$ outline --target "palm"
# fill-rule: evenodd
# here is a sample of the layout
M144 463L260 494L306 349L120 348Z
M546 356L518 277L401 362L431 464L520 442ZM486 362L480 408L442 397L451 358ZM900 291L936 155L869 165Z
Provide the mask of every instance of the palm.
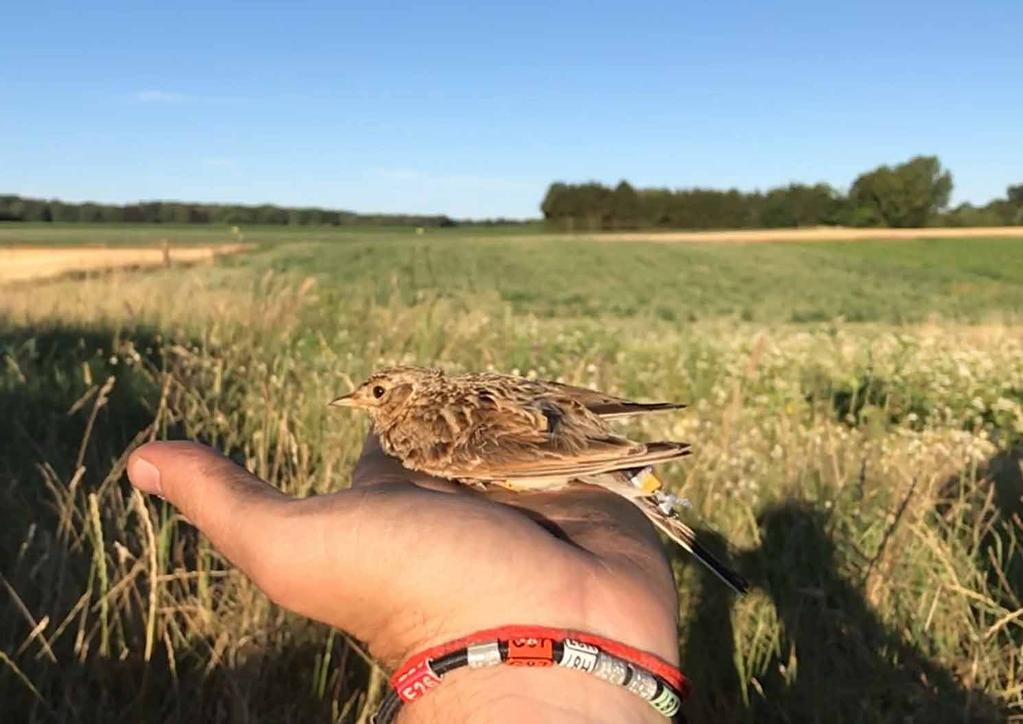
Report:
M582 484L557 493L480 492L408 471L382 451L371 436L356 467L351 490L299 500L289 499L223 458L209 463L210 451L191 444L165 443L143 455L170 455L168 448L180 446L176 455L197 457L191 474L230 479L226 502L217 488L186 480L189 470L182 471L182 482L164 481L164 493L206 532L218 547L280 605L345 630L368 643L375 656L392 665L416 649L485 628L518 623L554 626L607 634L676 662L676 604L673 577L654 531L634 505L604 490Z

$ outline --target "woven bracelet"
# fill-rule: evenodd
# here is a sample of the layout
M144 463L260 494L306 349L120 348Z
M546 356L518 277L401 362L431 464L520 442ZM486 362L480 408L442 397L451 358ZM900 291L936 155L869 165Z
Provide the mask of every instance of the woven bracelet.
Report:
M440 684L445 674L462 667L481 668L505 664L516 666L544 667L557 665L582 671L624 688L641 697L654 709L670 719L676 716L691 687L681 671L653 655L601 637L569 630L532 626L508 626L484 631L426 650L407 660L390 679L391 688L372 720L372 724L392 724L404 704L418 699Z

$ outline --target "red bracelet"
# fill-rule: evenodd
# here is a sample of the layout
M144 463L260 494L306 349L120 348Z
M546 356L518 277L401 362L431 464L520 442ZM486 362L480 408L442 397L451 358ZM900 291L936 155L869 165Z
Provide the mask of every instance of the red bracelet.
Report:
M657 656L606 638L572 630L537 626L511 625L481 631L425 650L407 659L390 678L391 690L373 721L391 722L403 704L419 698L440 684L445 673L461 666L476 668L504 663L509 665L542 667L558 665L582 670L625 688L642 697L654 708L666 716L674 716L691 689L690 683L680 670Z
M522 639L526 638L547 639L572 639L596 646L607 652L659 675L675 688L687 695L691 685L681 671L657 656L606 638L573 630L539 626L509 625L495 628L482 630L450 642L432 647L408 658L390 678L391 687L397 688L397 683L412 670L430 659L435 659L471 644L497 639Z

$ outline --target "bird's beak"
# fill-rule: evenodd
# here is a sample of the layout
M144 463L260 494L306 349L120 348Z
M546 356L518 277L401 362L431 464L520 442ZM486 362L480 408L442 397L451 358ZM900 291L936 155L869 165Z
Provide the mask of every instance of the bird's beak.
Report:
M329 406L336 407L360 407L359 402L352 396L353 392L348 394L344 395L337 398L328 403Z

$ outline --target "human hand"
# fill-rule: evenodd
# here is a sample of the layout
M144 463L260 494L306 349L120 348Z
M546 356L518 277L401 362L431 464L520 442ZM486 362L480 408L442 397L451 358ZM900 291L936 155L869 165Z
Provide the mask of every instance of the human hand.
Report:
M631 503L602 489L582 484L557 493L480 492L410 471L384 453L371 435L355 468L351 489L304 499L291 499L208 447L188 442L154 442L138 448L129 459L128 476L138 489L163 496L209 537L215 547L279 605L346 631L366 643L374 656L390 668L419 650L480 630L508 624L545 625L604 635L677 664L676 591L671 571L652 527ZM625 690L570 670L499 667L495 669L453 671L437 689L405 710L402 721L663 721L647 704Z

